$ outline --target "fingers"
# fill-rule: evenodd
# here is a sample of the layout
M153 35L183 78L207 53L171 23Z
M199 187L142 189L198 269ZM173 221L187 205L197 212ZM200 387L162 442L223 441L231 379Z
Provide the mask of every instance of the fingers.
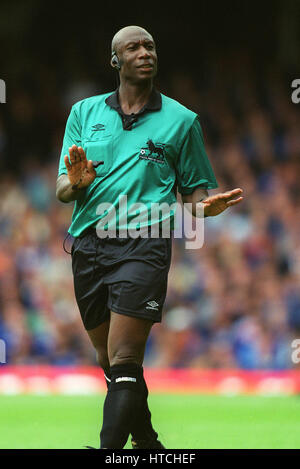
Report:
M70 147L69 148L69 157L66 155L64 158L65 164L68 171L72 170L72 165L75 165L82 162L85 163L85 167L87 165L87 161L85 153L82 147L77 147L75 144Z
M229 206L235 205L239 203L243 200L243 197L240 197L237 199L226 202L226 205Z
M81 146L79 146L77 150L78 150L78 153L81 161L83 162L87 162L87 160L85 152Z
M215 195L216 199L222 200L227 203L229 201L233 199L237 196L244 192L243 191L241 188L239 188L234 189L234 190L219 194Z
M203 203L208 205L214 203L219 203L217 202L222 201L229 205L229 201L238 195L242 193L243 193L243 189L239 188L236 189L223 193L216 194L206 198L203 202ZM241 196L238 200L239 202L244 199Z
M64 156L64 160L67 170L70 171L71 169L71 164L70 164L68 155L66 155Z
M96 174L96 172L93 165L93 161L91 160L90 159L87 163L87 168L88 172L92 174Z
M243 191L243 189L239 188L235 188L237 189L233 189L232 191L229 192L242 193Z
M69 151L71 164L75 164L81 161L81 153L79 152L79 148L82 148L75 145L71 145L73 146L69 148Z
M222 194L220 194L221 196L221 198L229 199L235 197L240 194L244 192L243 191L241 188L236 188L236 189L226 192Z

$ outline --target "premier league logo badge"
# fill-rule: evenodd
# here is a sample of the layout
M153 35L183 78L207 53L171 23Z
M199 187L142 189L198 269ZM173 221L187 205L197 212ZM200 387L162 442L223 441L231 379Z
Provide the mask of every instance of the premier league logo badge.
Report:
M147 147L143 147L140 151L139 156L139 158L144 159L150 160L158 163L163 164L165 160L165 144L160 143L156 143L156 144L150 139L149 138L147 142L146 141Z

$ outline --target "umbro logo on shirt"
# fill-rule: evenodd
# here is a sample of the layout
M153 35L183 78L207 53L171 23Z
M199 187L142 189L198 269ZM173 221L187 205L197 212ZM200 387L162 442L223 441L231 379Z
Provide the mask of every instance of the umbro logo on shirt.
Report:
M104 125L99 123L100 124L96 124L92 126L92 130L95 131L100 131L105 129L105 126Z
M150 301L146 303L150 306L145 307L147 308L146 309L158 310L158 308L156 308L160 305L155 301Z
M161 143L157 143L155 144L150 138L146 143L147 147L142 147L139 154L139 158L144 159L150 160L159 163L164 163L165 155L165 144Z

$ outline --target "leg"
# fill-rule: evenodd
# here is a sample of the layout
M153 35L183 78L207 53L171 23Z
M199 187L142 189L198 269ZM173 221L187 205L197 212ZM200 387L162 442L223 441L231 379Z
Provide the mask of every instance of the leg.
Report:
M142 367L146 342L153 322L148 321L136 318L131 318L113 313L112 317L112 321L117 320L118 322L116 327L112 329L109 338L110 342L109 345L111 365L122 363L132 361ZM157 439L158 435L152 427L151 418L151 413L148 406L148 389L143 374L143 369L141 369L141 381L140 392L142 401L140 411L136 414L136 418L132 423L131 431L132 437L132 444L134 448L164 448ZM130 329L125 328L128 330L128 335L125 333L121 336L119 332L119 326L123 329L123 325L124 321L129 322ZM132 357L132 351L134 351L134 355ZM131 340L127 343L129 337Z
M110 385L104 405L103 420L103 425L100 436L101 442L101 448L123 448L132 429L132 424L142 410L143 404L144 385L142 376L143 372L142 366L144 355L145 346L152 324L151 320L135 318L111 312L111 318L108 339L108 354L112 381Z
M108 320L103 323L97 327L88 331L87 332L89 336L92 343L96 350L98 363L104 371L107 384L109 383L110 379L110 368L108 356L107 346L108 336L109 330L110 320Z
M147 338L148 338L153 322L147 319L142 319L111 312L111 318L108 339L108 354L110 366L121 365L125 363L133 363L137 365L142 366Z

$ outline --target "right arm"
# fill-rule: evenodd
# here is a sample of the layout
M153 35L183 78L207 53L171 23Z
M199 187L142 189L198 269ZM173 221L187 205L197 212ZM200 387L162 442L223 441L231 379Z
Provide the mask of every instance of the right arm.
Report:
M71 184L67 175L66 174L62 174L57 178L56 187L56 198L60 201L64 203L68 203L77 199L83 191L84 190L73 190Z
M87 161L85 153L82 147L81 132L81 123L76 106L73 106L67 121L59 164L59 174L56 185L56 196L59 201L66 203L76 200L84 193L85 188L93 182L96 176L92 161Z

